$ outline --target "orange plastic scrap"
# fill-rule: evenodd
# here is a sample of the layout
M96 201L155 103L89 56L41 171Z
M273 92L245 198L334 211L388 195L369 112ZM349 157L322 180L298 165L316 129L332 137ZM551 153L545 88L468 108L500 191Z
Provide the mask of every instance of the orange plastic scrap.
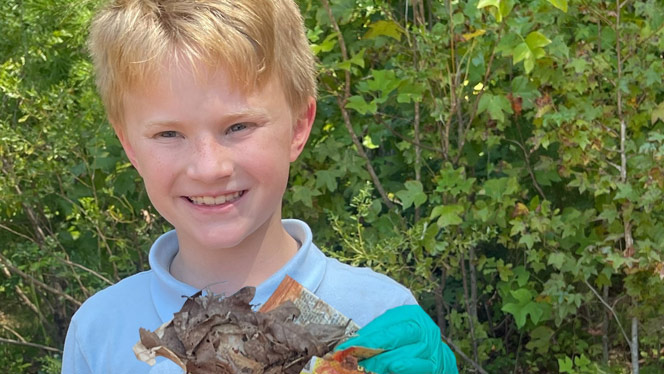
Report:
M329 354L322 358L318 357L314 357L300 374L369 374L358 366L358 361L372 357L382 352L382 350L360 347L349 347L349 348Z
M359 361L372 357L383 352L383 350L379 349L370 348L364 347L354 346L338 351L334 352L330 355L332 359L338 362L342 362L349 356L353 357Z
M354 368L348 367L348 363L344 363L329 359L324 358L314 357L308 366L309 369L305 368L300 374L366 374L365 372L360 370L356 363Z

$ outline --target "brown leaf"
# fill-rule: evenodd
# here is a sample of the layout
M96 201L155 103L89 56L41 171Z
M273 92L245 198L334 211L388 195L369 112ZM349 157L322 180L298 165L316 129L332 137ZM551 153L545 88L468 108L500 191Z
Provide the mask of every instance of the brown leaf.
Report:
M508 93L507 97L509 100L511 104L512 109L514 113L517 117L521 115L522 109L522 105L523 99L520 97L515 97L511 94L513 93Z
M661 280L664 280L664 262L659 262L655 267L655 274L659 276Z
M152 359L156 356L164 356L176 362L189 373L199 374L216 373L273 373L298 374L313 355L322 356L343 339L346 326L320 325L303 326L292 322L301 312L290 300L285 302L266 313L252 311L250 303L255 293L255 288L246 287L234 295L224 298L198 293L186 300L181 310L174 315L173 321L164 325L154 333L140 328L139 333L143 347L139 359Z

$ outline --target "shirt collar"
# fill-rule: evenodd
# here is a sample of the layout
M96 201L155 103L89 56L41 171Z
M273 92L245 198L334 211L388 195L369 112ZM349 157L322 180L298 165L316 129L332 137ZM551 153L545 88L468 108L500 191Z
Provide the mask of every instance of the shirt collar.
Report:
M172 230L160 236L155 242L151 248L149 255L149 262L154 275L151 281L151 289L152 297L156 310L163 323L164 322L171 320L174 313L181 309L186 297L195 294L198 290L194 287L178 280L170 274L170 266L179 248L176 232Z
M258 286L252 304L258 306L264 303L275 290L286 275L290 276L310 291L315 292L323 279L326 266L326 259L324 255L312 242L312 232L308 225L302 221L291 219L284 219L282 223L287 232L301 244L296 254L281 268ZM183 305L186 296L190 296L198 292L196 288L178 280L171 275L169 271L170 265L178 251L178 243L175 231L169 231L158 238L150 249L149 262L154 275L151 281L151 291L154 305L160 318L164 322L171 320L173 316Z
M326 264L326 259L323 253L312 243L312 234L311 230L307 224L299 220L289 219L283 219L282 223L287 232L301 244L297 253L280 269L257 287L256 294L253 300L254 304L259 305L264 303L276 289L286 275L288 275L309 290L315 293L322 280L325 272Z

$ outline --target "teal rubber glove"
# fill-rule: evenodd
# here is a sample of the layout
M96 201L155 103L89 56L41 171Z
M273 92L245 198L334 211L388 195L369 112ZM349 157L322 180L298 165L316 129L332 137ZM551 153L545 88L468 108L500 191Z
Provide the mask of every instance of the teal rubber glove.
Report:
M447 345L442 341L439 328L422 308L417 305L404 305L389 310L372 321L357 332L355 336L336 347L335 351L342 350L349 347L362 347L382 349L384 352L360 362L360 366L371 372L382 374L458 374L455 356Z

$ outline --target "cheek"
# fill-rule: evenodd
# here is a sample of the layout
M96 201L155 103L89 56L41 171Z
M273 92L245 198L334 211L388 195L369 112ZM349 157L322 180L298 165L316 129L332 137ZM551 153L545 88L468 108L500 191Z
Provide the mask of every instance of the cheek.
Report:
M243 165L243 169L250 172L255 178L266 181L270 181L276 185L285 185L288 178L290 163L289 154L290 156L289 148L283 144L277 144L273 142L269 144L262 144L256 147L252 147L251 151L244 152L236 161Z
M140 173L147 188L152 189L161 185L164 187L169 184L169 180L173 179L177 165L177 160L172 157L166 157L158 153L150 152L141 155L139 158Z

